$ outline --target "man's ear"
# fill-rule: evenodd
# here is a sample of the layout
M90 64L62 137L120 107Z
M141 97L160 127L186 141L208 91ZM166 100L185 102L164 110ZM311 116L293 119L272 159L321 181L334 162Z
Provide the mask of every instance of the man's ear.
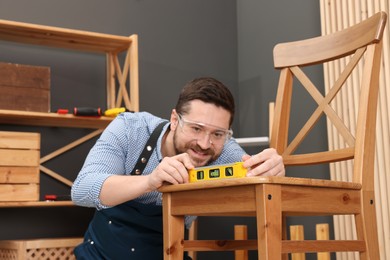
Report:
M170 115L170 120L171 126L170 124L171 130L175 130L178 124L178 117L177 113L175 109L172 109L171 116Z

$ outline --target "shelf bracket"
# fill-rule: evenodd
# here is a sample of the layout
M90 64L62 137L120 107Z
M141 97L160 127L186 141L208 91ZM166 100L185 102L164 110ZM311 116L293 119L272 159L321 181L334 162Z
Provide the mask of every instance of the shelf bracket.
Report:
M75 141L51 153L45 156L40 159L40 170L44 173L57 180L69 186L72 186L73 182L63 177L59 174L51 170L46 167L42 166L42 164L68 151L89 140L102 133L104 129L98 129L83 137L78 139Z

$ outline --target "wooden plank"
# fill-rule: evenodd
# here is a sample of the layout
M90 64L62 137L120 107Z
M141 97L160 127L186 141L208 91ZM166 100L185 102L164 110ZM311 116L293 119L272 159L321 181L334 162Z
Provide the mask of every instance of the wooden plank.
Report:
M6 149L0 149L0 165L3 166L39 166L40 155L40 151L38 150L26 150Z
M32 87L43 90L50 90L50 67L36 66L10 63L0 62L0 85L4 86L25 87Z
M297 64L314 64L319 61L325 59L329 59L332 57L338 57L343 53L352 51L368 43L374 42L378 42L382 35L378 35L378 34L386 23L386 16L383 12L375 15L364 21L358 26L353 26L348 29L356 32L350 35L354 35L354 37L348 37L345 35L348 31L339 31L331 35L325 35L323 38L317 37L305 40L286 43L277 44L274 49L274 66L277 68L288 66L293 66ZM337 37L337 46L331 43ZM320 46L317 44L321 42ZM379 20L382 23L378 23Z
M238 213L241 215L254 215L255 211L255 203L253 200L255 193L253 187L245 186L238 186L236 187L228 187L216 189L207 189L199 191L186 191L175 193L174 194L171 199L172 207L171 215L183 215L187 214L189 215L193 214L198 216L215 214L216 215L222 214L227 215L231 214L234 215ZM224 200L224 204L220 202Z
M177 194L173 194L167 193L169 194L163 194L163 215L165 216L163 219L163 230L164 250L163 248L164 254L164 260L183 259L184 247L183 243L184 239L184 216L174 216L171 214L173 206L172 200L172 196Z
M0 109L0 123L7 124L18 125L41 126L68 127L95 129L105 128L114 118L112 117L99 117L75 116L71 114L60 115L56 113L45 113L41 112L21 111L8 110Z
M316 227L316 239L319 240L329 240L329 224L325 223L321 224L317 224ZM317 254L318 260L330 260L330 253L328 252L318 252Z
M294 241L299 241L304 240L304 229L303 225L291 225L290 228L290 239ZM291 255L291 259L294 260L305 260L305 253L292 253Z
M139 62L138 52L139 54L138 47L138 35L134 35L136 34L130 36L132 43L129 50L130 52L130 64L129 68L130 72L130 94L131 106L129 109L133 111L138 112L139 110L139 67L138 60Z
M38 239L28 240L22 241L27 244L26 245L27 248L49 248L70 247L74 247L82 243L83 239L84 238L54 238L52 239Z
M5 109L25 111L50 112L50 105L49 101L50 91L46 90L42 90L35 88L24 87L4 86L0 86L0 109Z
M38 201L39 199L39 185L37 184L0 184L0 201Z
M45 156L40 159L40 163L42 164L72 149L89 140L95 137L103 132L103 129L98 129L88 134L65 146Z
M257 231L259 259L265 259L269 260L274 259L281 259L282 249L282 198L281 185L256 185L256 194L255 198L256 202L256 213Z
M38 45L77 50L84 51L99 52L103 52L107 53L112 52L118 52L126 50L132 42L132 37L105 34L79 30L75 30L49 26L34 24L12 21L4 20L0 20L0 39L4 40Z
M29 183L39 183L39 176L40 176L38 167L6 167L0 166L0 183L4 184Z
M237 240L247 240L248 238L247 229L247 225L235 225L234 228L234 239ZM248 260L248 250L236 250L235 253L235 260Z
M282 200L282 205L283 211L293 215L295 213L303 214L306 212L312 215L316 213L319 214L349 214L354 213L358 214L361 213L360 202L360 195L358 190L349 190L326 188L318 188L298 186L284 186L282 192L283 199Z
M4 63L0 62L0 109L6 109L27 111L50 112L50 68L46 67Z
M38 133L21 132L7 131L0 131L0 148L22 149L40 149L40 134Z
M282 241L282 253L288 253L311 252L319 252L317 251L325 252L334 252L355 251L361 252L366 251L365 242L360 240L328 240L330 241L323 240L317 241L319 240L307 240L303 241ZM378 257L373 259L379 259Z
M183 242L184 248L188 251L226 251L247 250L256 250L257 248L257 240L186 240Z
M198 219L195 219L192 223L190 229L188 231L188 240L196 240L198 236ZM192 260L197 260L197 252L195 251L188 251L188 256L191 257Z
M64 207L75 206L73 202L71 201L9 201L5 202L0 202L0 208L6 208L25 207Z
M73 184L73 182L64 177L57 173L41 165L39 167L40 171L41 171L46 174L55 179L69 186L70 188Z

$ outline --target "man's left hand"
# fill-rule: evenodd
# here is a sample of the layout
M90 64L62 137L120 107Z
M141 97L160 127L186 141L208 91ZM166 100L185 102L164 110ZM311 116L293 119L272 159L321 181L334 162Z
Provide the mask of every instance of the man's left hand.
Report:
M285 170L283 162L282 156L277 153L275 149L271 148L268 148L257 154L251 156L249 155L243 155L242 159L244 163L243 166L248 169L246 177L261 176L285 176Z

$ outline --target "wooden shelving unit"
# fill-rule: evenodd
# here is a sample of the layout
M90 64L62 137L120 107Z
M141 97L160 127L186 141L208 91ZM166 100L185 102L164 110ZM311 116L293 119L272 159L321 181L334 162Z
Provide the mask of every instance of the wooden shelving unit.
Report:
M107 109L111 108L125 106L129 111L139 111L138 51L138 39L137 35L121 36L71 29L4 20L0 20L0 41L18 42L24 44L35 45L52 48L66 49L75 51L90 52L106 55L106 73ZM90 117L74 116L70 114L63 115L55 113L30 112L0 109L0 124L22 125L29 126L83 128L94 129L93 132L47 155L40 159L40 163L42 164L52 159L94 137L100 134L103 130L114 118L108 117ZM40 201L36 202L0 202L0 208L9 207L37 207L60 206L73 206L72 201ZM66 179L59 174L41 165L40 171L71 187L72 182ZM126 54L122 65L118 56L123 53Z

